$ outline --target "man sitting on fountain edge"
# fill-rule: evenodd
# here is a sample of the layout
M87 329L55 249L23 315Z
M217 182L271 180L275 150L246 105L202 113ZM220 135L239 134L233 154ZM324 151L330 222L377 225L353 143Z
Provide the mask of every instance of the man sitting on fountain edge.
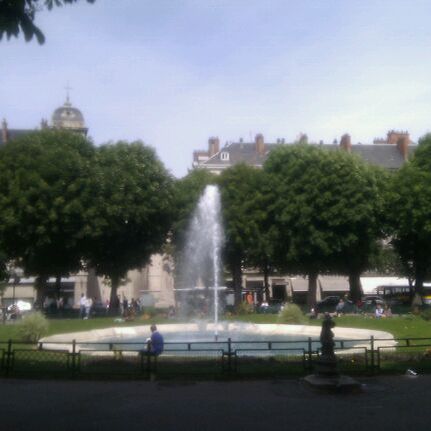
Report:
M164 348L164 341L163 337L157 330L156 324L152 324L150 328L152 333L151 336L147 341L147 354L153 355L156 356L160 355L163 352Z

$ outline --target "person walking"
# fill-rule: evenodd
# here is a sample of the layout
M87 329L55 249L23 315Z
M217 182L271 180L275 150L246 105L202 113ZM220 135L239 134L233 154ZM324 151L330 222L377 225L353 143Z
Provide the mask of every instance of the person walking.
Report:
M83 319L85 318L86 312L86 307L87 299L84 293L82 293L81 296L79 306L80 304L80 318Z

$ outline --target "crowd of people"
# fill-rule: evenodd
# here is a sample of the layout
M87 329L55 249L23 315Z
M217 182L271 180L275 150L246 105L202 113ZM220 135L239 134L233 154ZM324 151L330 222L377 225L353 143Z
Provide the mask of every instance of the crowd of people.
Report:
M95 298L88 297L83 293L80 298L79 303L79 308L80 310L79 314L82 319L88 319L95 315L106 315L110 314L111 309L116 311L120 316L126 320L133 320L138 313L142 312L143 306L140 300L133 298L129 301L123 294L123 297L117 296L115 303L111 305L109 300L103 303Z

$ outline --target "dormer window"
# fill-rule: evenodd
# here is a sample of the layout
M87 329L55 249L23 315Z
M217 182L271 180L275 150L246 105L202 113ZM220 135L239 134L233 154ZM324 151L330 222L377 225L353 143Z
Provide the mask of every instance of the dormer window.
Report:
M224 161L228 161L229 159L229 153L227 152L221 152L220 157L221 160Z

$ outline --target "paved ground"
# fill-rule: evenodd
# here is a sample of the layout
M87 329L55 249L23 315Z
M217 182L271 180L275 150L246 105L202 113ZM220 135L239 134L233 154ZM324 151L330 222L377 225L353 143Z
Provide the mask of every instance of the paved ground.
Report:
M314 393L297 380L234 382L201 382L197 383L167 382L89 382L39 381L0 379L0 430L16 431L23 430L54 430L63 431L108 430L173 431L216 430L221 431L286 430L370 430L374 431L391 430L429 430L431 426L431 376L412 377L379 377L361 380L364 389L363 393L354 395L339 395Z

